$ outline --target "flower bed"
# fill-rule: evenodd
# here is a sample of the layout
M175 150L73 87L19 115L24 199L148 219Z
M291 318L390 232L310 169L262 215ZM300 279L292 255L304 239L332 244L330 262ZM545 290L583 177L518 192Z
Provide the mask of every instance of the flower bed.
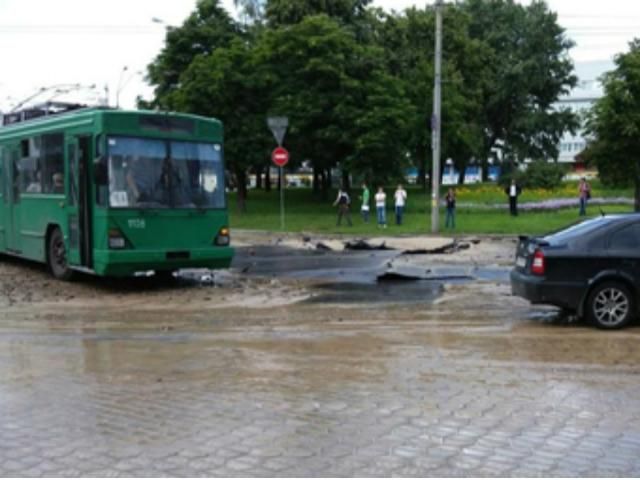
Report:
M539 210L554 210L568 208L579 208L579 198L554 198L546 200L538 201L519 202L518 209L526 211ZM501 203L489 202L484 203L478 202L470 202L460 201L456 203L459 208L499 209L505 209L509 207L508 202L505 195L505 201ZM600 197L590 199L587 206L594 205L634 205L633 199L621 197L611 198L606 198Z

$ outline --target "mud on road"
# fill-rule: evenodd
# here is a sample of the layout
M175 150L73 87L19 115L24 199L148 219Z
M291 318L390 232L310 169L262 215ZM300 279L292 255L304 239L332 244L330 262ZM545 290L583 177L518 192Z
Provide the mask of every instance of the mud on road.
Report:
M333 249L319 251L313 239L270 237L248 232L240 236L236 269L207 278L207 272L191 272L186 278L169 284L146 278L117 281L85 277L73 283L54 282L42 267L2 257L0 266L0 474L23 476L392 476L431 476L638 475L640 471L639 331L636 326L622 332L602 332L559 316L554 308L534 307L511 296L505 275L513 258L513 239L484 239L452 254L403 255L387 251L342 252L341 239L321 239ZM390 267L434 277L418 281L376 281L373 276ZM276 257L286 264L273 271L265 262ZM429 239L429 249L448 242Z

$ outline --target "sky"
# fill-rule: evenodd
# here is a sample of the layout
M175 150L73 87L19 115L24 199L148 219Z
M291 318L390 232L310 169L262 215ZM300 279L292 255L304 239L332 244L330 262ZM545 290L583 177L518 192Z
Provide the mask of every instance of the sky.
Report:
M180 25L194 8L197 0L108 0L0 0L0 111L6 111L46 87L58 86L35 97L33 101L54 99L65 100L104 101L108 97L110 106L134 107L137 94L149 99L153 90L142 79L146 67L163 47L166 27ZM613 55L627 50L628 43L635 35L640 35L640 0L548 0L549 7L558 13L560 23L578 45L570 52L586 90L597 89L596 76L612 66ZM389 10L400 11L409 6L422 6L426 3L409 0L374 0L373 5ZM225 7L235 15L233 0L221 0ZM526 4L532 0L517 0Z

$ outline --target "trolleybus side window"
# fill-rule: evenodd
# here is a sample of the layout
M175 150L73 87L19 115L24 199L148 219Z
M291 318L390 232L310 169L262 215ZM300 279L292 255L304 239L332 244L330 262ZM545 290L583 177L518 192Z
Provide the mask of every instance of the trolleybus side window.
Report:
M31 194L42 193L42 182L40 137L33 137L31 138L22 140L20 149L21 157L19 161L20 181L19 187L21 193L29 193Z
M6 203L6 191L5 176L4 178L5 172L5 159L4 161L5 150L0 146L0 194L2 197L4 203Z
M42 136L42 157L43 171L42 175L43 183L43 191L47 193L64 194L64 155L63 151L64 137L62 133L58 134L48 134Z

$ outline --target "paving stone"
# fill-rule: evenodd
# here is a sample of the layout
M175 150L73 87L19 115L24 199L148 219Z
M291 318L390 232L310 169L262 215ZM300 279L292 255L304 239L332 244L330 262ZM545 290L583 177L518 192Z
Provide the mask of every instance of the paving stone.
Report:
M241 314L236 325L223 328L201 320L226 316L212 308L195 320L187 314L181 320L181 332L159 331L147 313L142 321L134 311L122 323L135 322L133 327L106 327L95 343L72 318L52 325L20 324L20 343L12 340L15 322L0 317L0 476L304 477L557 476L640 476L640 392L634 367L580 362L584 337L601 348L602 334L581 328L561 332L531 322L529 309L509 303L507 312L492 304L477 307L485 316L479 324L475 313L457 310L455 315L437 304L421 311L382 307L367 309L344 307L337 314L331 307L307 305L294 312L285 307ZM626 335L606 337L607 349L615 352L618 342L628 350ZM556 359L544 357L545 344L564 344ZM347 320L334 327L325 321L338 315Z

